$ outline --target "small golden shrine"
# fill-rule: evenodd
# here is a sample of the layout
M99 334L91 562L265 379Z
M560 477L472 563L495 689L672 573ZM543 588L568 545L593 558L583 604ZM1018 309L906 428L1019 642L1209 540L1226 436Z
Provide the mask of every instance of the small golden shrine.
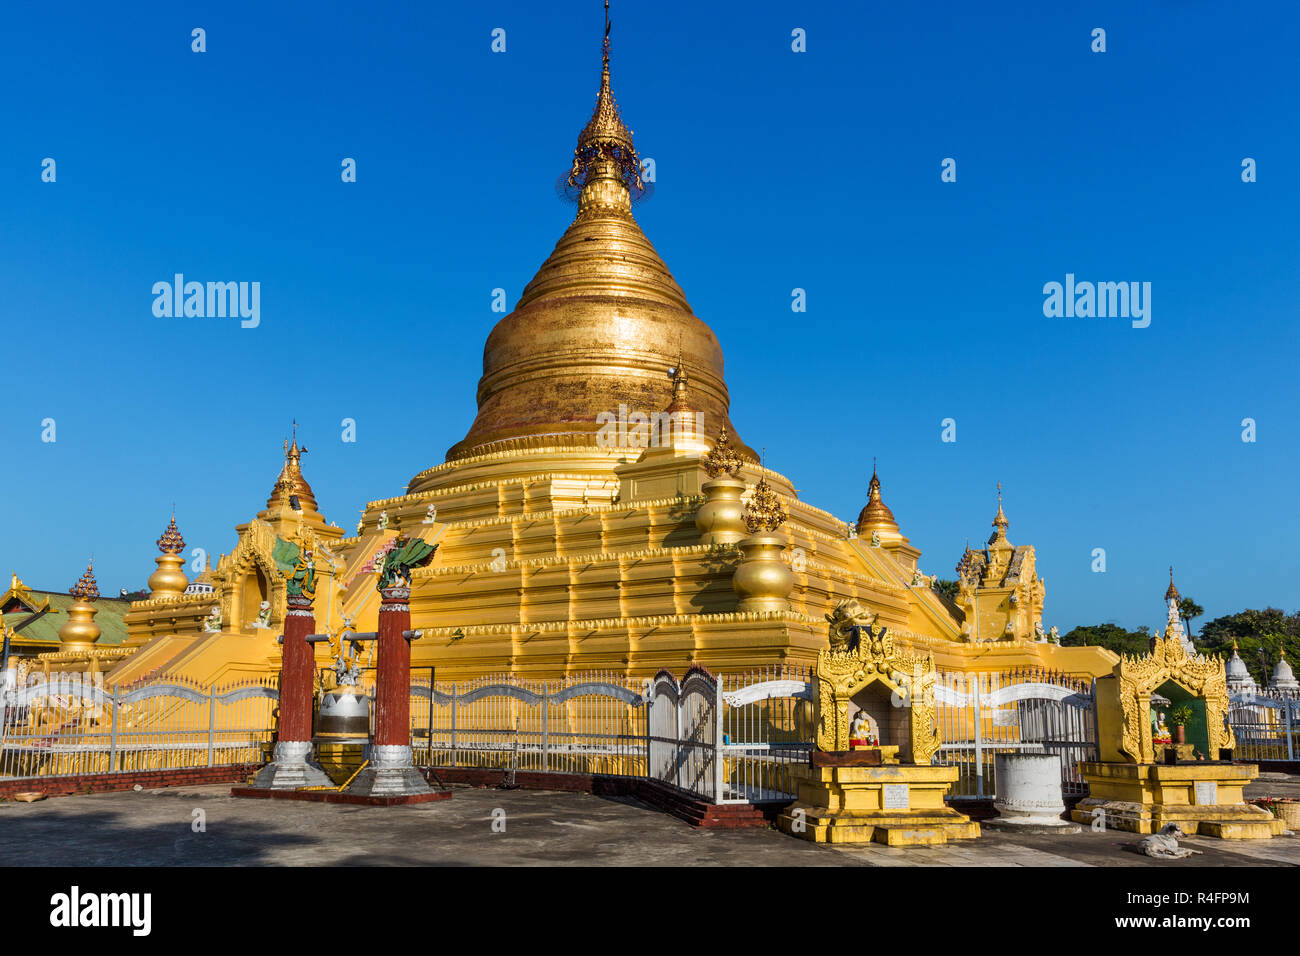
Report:
M817 842L848 843L873 841L893 846L942 844L953 838L979 837L979 825L946 805L942 799L958 777L957 767L930 766L940 744L935 719L935 666L931 654L911 654L896 648L887 630L855 600L842 602L828 615L830 647L819 652L815 674L814 716L817 742L808 767L792 768L798 797L779 817L779 825L787 833Z
M1245 802L1242 788L1259 774L1257 765L1233 762L1234 738L1226 720L1229 703L1224 659L1193 653L1171 608L1169 628L1155 637L1147 655L1121 657L1111 674L1096 680L1096 696L1099 761L1080 761L1079 769L1091 792L1070 814L1075 821L1146 834L1176 822L1185 833L1232 838L1266 838L1282 833L1283 822L1266 811ZM1177 732L1165 739L1166 722ZM1171 583L1171 607L1178 596Z

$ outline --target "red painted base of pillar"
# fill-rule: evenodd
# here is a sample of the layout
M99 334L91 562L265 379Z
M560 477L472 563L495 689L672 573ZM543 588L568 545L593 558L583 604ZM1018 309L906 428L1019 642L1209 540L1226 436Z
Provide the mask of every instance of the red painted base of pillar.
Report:
M434 791L428 793L386 797L357 795L341 791L284 790L257 789L245 787L237 787L230 790L233 797L244 797L331 803L354 804L368 806L401 806L450 799L453 791Z

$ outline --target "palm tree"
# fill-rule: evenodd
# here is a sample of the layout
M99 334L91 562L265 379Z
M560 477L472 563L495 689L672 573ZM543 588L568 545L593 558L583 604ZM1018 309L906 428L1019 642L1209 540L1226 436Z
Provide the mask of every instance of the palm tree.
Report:
M1189 640L1192 636L1191 625L1191 621L1196 617L1204 615L1204 608L1198 604L1190 597L1184 597L1179 600L1178 607L1179 613L1184 622L1184 626Z

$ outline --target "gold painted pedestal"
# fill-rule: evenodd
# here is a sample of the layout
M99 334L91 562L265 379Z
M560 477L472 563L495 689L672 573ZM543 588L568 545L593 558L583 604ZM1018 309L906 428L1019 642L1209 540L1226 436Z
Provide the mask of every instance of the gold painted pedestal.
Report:
M891 846L940 845L951 839L968 839L980 836L979 824L944 804L943 798L959 775L956 767L906 765L844 767L792 767L799 798L782 812L777 824L790 835L820 843L880 843Z
M1266 839L1282 833L1285 823L1261 808L1245 803L1242 788L1259 774L1254 764L1191 763L1170 765L1111 762L1080 762L1079 768L1091 791L1070 813L1073 821L1092 825L1101 810L1107 828L1145 834L1157 833L1164 825L1176 822L1185 833L1233 839Z

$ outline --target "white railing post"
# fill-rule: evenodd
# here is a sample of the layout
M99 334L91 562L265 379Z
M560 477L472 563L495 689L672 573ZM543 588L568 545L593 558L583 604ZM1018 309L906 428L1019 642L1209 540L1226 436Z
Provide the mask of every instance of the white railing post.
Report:
M974 726L973 730L974 752L976 771L976 797L984 797L984 775L982 729L983 711L981 688L981 676L979 672L974 672L974 688L972 694L972 701L974 709Z
M543 682L542 689L541 716L542 724L541 757L541 768L544 773L548 770L548 745L549 741L548 728L548 684Z
M1287 745L1287 761L1294 760L1294 748L1292 736L1292 707L1293 701L1288 698L1282 700L1285 714L1285 722Z
M217 706L216 686L214 682L210 687L209 727L208 754L208 767L214 766L215 743L215 734Z
M454 682L451 687L450 732L450 766L454 768L458 766L457 755L457 686Z
M648 689L645 696L645 775L647 779L657 779L655 769L652 763L652 744L651 740L654 714L654 688L652 683Z
M714 718L715 730L713 743L714 755L714 784L715 790L714 803L720 805L723 801L724 756L723 741L723 705L722 676L718 675L715 685Z
M675 785L681 790L682 744L682 724L681 717L682 703L680 685L674 680L677 685L676 700L674 704L675 742L674 764L675 772Z
M108 767L108 773L116 772L117 754L118 726L118 714L119 708L118 695L113 694L113 705L111 721L110 744L110 749Z

